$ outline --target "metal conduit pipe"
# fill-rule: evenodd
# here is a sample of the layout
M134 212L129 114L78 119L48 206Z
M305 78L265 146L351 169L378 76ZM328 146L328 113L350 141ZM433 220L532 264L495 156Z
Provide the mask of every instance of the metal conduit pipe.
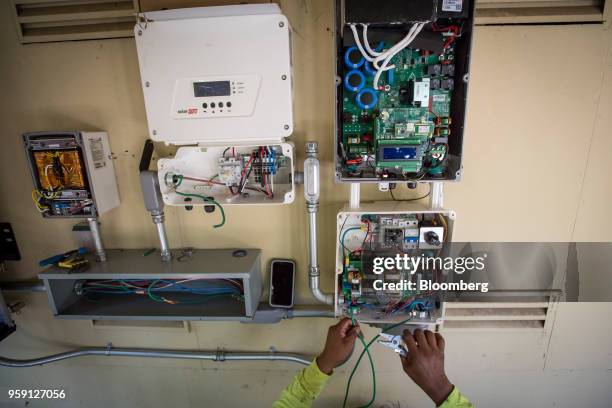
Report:
M44 284L41 280L35 279L37 280L21 281L4 281L0 282L0 290L8 292L20 292L24 293L41 292L47 292Z
M106 253L104 248L102 239L99 227L97 218L87 218L90 230L94 241L96 256L99 261L104 262L106 261Z
M321 302L329 305L333 304L334 298L332 294L326 294L322 292L319 286L320 278L320 274L318 262L317 235L317 218L320 190L320 173L319 175L320 164L318 160L318 144L315 142L306 142L306 158L304 162L304 194L307 206L309 231L309 283L310 289L314 298Z
M292 309L288 314L287 318L290 319L294 318L311 317L323 317L334 318L335 314L333 309L324 310L310 309Z
M109 346L106 348L84 348L42 357L30 359L12 359L4 357L0 357L0 366L20 368L38 366L56 362L72 358L88 356L105 356L151 358L164 358L183 359L206 360L222 362L225 361L283 361L306 365L311 364L312 358L303 355L292 353L262 352L233 352L225 351L220 349L216 351L182 351L147 349L137 349L115 348Z
M165 220L164 213L162 212L158 214L152 214L152 218L157 230L159 240L160 244L160 254L162 261L167 261L171 260L171 254L168 242L164 221Z

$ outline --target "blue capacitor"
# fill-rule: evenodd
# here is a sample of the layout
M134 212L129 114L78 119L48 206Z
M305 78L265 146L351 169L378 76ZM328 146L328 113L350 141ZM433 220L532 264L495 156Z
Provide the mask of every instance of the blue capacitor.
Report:
M393 85L394 83L394 69L391 69L387 71L387 81L389 85Z
M371 63L367 61L366 61L363 66L364 70L368 76L374 76L375 72L375 71L373 68Z
M356 96L355 102L360 108L365 110L370 109L376 106L378 99L377 94L375 90L371 88L365 88L360 91Z
M367 61L364 61L363 67L368 76L374 76L376 71L374 69L371 62ZM382 41L378 43L378 44L374 49L375 51L380 52L382 51L384 47L384 43Z
M354 69L345 74L344 81L344 85L346 89L352 92L357 92L361 90L365 86L366 80L364 75L360 70Z
M346 49L344 56L344 60L347 67L354 69L361 67L364 64L365 60L363 56L359 50L356 46L352 46Z

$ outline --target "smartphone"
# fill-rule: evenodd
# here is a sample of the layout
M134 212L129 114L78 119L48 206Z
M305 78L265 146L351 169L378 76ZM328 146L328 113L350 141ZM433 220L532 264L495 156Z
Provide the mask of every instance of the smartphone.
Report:
M271 307L288 308L293 307L294 297L295 263L294 261L285 259L272 259L270 267L270 294L269 303Z

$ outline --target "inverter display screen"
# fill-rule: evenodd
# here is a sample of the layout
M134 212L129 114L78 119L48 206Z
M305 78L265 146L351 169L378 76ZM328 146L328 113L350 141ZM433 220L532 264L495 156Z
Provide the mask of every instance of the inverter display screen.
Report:
M194 93L195 97L202 97L225 96L229 96L231 93L230 81L209 81L205 82L193 82L194 89Z

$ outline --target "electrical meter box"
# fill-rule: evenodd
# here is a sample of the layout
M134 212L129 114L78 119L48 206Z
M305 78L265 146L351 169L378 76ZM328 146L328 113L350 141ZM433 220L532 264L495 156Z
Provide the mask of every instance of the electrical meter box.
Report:
M336 180L340 182L361 182L366 183L459 180L461 175L463 151L463 143L475 1L423 0L418 1L388 0L381 2L370 0L335 0L335 16L334 20L336 76L335 157Z
M112 157L107 133L100 131L46 131L26 133L22 136L33 180L32 198L37 209L45 218L89 218L96 217L118 206L120 202Z
M443 294L433 288L432 283L445 280L445 272L434 262L423 262L416 266L410 259L422 259L439 257L446 243L451 241L455 216L454 212L447 210L433 210L418 204L407 205L397 202L379 202L361 205L357 210L348 208L337 215L335 316L346 316L358 318L359 322L376 324L395 323L409 319L406 324L429 326L440 325L444 316L444 303Z
M293 202L294 196L294 146L285 140L293 133L291 43L291 27L276 3L169 10L142 14L134 28L149 131L152 140L180 147L174 157L158 159L158 174L164 203L171 205L205 205L207 200L198 200L186 194L212 198L223 204L280 204Z

